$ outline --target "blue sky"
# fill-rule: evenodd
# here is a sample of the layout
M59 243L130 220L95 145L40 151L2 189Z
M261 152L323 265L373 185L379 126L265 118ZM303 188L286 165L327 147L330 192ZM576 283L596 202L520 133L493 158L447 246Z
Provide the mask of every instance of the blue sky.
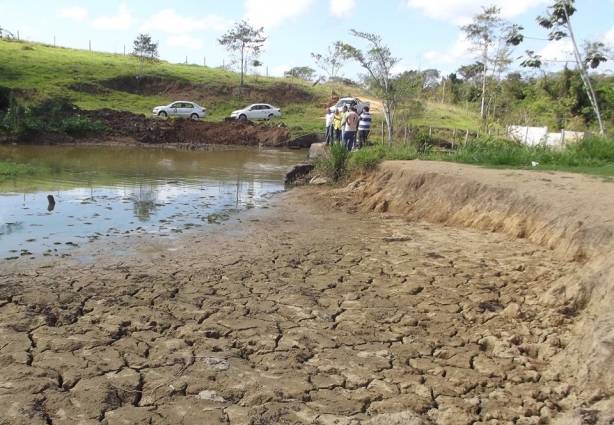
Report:
M0 0L0 25L25 40L54 44L72 48L88 49L90 39L93 50L115 53L131 52L134 39L141 33L150 34L159 44L160 58L173 63L185 62L217 67L230 60L230 55L215 41L237 22L246 19L255 27L263 26L268 37L264 54L259 58L264 64L259 73L279 76L294 66L315 66L310 53L325 53L331 44L339 40L364 48L360 40L349 35L349 30L354 29L380 35L395 57L401 58L397 71L434 68L447 73L473 61L459 27L468 22L484 6L499 5L506 20L526 26L525 35L535 38L546 38L546 32L537 26L534 17L544 13L551 1L545 0L220 0L181 1L157 0L31 0L23 3L9 0ZM578 12L573 18L577 39L602 39L614 45L614 0L577 0ZM542 53L546 58L562 60L571 57L568 40L553 43L537 40L529 40L515 51L517 57L527 49ZM359 71L356 65L349 65L340 72L343 76L354 79ZM614 69L613 62L602 69Z

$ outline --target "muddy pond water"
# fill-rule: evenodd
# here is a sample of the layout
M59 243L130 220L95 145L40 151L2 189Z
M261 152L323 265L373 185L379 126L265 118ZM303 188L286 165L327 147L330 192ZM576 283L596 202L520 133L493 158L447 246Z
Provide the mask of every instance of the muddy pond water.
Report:
M263 207L270 195L284 190L283 178L288 169L306 158L307 151L248 148L222 148L209 150L187 151L164 148L89 146L12 146L0 148L0 158L10 161L32 164L47 171L0 182L0 263L20 258L47 256L68 256L75 247L114 236L135 233L158 234L166 236L205 226L213 226L242 211Z

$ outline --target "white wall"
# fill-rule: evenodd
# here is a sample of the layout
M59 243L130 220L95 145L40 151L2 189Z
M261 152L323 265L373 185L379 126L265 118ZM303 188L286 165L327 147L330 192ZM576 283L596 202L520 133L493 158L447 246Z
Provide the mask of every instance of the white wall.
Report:
M547 127L508 126L506 129L506 133L508 140L512 140L531 146L542 144L553 147L564 147L566 143L581 140L591 134L591 133L569 131L563 130L558 133L549 133Z

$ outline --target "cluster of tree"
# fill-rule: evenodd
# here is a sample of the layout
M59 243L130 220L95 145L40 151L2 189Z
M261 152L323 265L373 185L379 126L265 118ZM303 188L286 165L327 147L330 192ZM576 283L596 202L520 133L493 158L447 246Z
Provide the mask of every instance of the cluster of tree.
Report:
M317 65L335 76L348 60L356 60L366 72L360 77L363 87L382 102L390 141L393 133L396 113L400 108L408 117L421 111L421 101L439 101L465 105L474 109L479 104L479 112L485 126L490 122L525 124L540 124L561 128L568 126L586 128L597 126L601 134L605 134L605 121L613 124L614 92L612 85L614 78L588 72L613 57L612 50L600 42L585 41L583 52L579 47L573 31L571 17L576 13L575 0L556 0L547 9L545 15L536 17L539 25L548 31L548 40L559 40L568 36L573 47L572 70L566 65L562 72L547 74L542 68L546 61L529 50L520 66L541 70L541 76L526 76L518 72L509 73L514 48L524 42L523 27L504 20L497 6L486 7L474 17L471 23L461 28L472 45L476 61L443 78L437 70L413 71L396 74L392 71L400 59L394 57L379 36L352 30L351 34L367 42L368 49L364 52L348 44L339 42L330 47L327 55L312 55Z

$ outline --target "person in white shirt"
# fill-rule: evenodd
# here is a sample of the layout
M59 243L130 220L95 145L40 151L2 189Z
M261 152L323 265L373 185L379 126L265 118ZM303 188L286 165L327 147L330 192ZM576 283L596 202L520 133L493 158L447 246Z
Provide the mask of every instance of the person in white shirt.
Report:
M333 138L333 127L332 125L335 114L332 108L327 108L325 118L326 134L325 138L327 146L332 144Z

